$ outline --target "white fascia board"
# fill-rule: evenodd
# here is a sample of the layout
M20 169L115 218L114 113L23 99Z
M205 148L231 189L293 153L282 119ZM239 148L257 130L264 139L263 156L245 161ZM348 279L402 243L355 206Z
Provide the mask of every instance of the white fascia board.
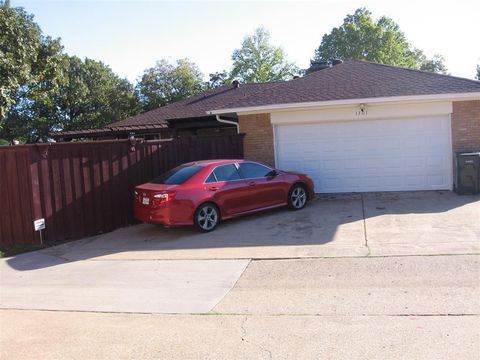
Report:
M356 104L369 104L409 102L455 101L480 100L480 92L474 92L472 93L435 94L433 95L404 96L383 97L337 100L313 102L293 103L267 105L214 110L207 111L206 113L212 115L217 115L229 113L235 113L243 115L262 113L268 113L301 109L306 109L330 107L346 106Z
M442 116L451 114L453 110L451 101L433 101L425 102L379 103L374 104L370 103L364 107L365 113L359 113L359 108L358 104L354 105L330 107L301 109L271 113L271 124L290 124L313 123L337 121L356 121L380 119L392 119L422 117Z

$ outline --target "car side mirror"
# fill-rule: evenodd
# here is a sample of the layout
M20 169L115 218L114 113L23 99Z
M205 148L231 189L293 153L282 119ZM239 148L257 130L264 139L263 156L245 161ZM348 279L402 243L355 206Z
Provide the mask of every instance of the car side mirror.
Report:
M267 173L266 177L274 177L278 175L278 172L274 169L273 169L268 173Z

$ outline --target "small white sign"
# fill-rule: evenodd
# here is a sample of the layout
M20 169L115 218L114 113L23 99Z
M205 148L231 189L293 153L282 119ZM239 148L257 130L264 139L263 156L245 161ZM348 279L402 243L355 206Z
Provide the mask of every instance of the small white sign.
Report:
M34 221L34 227L35 231L37 231L45 229L45 219L43 218Z

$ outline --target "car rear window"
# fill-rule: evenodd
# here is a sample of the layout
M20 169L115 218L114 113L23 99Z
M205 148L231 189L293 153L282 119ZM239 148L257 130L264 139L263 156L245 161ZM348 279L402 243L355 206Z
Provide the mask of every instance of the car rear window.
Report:
M163 174L151 181L152 183L161 184L178 185L182 184L188 180L203 168L200 166L179 166Z

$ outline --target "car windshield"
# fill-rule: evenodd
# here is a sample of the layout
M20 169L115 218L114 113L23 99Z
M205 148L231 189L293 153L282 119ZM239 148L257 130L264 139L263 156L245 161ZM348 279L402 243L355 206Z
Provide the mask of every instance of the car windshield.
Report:
M154 179L151 183L160 184L179 185L185 182L202 169L202 166L189 166L183 165L170 170Z

